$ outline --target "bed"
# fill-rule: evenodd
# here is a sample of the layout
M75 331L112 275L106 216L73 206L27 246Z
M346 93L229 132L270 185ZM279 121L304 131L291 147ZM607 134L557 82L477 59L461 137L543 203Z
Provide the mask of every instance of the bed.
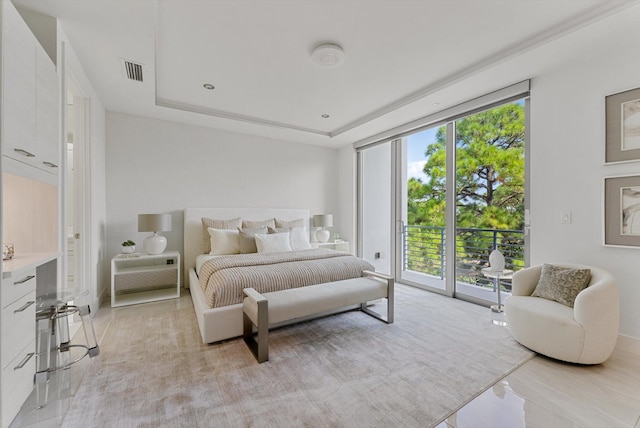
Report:
M307 238L309 227L309 211L302 209L217 208L189 208L184 210L184 268L188 275L185 285L190 291L203 343L212 343L242 336L242 288L250 286L260 288L264 292L273 291L288 287L296 287L362 276L362 270L374 270L371 264L344 253L336 252L331 250L313 249L280 253L258 254L240 254L236 256L204 256L210 250L201 219L234 219L241 218L245 220L281 219L287 221L301 219ZM282 280L283 275L289 275L291 271L295 275L310 275L311 279L307 277ZM316 317L351 309L347 308L315 315ZM251 265L249 273L243 272L241 267L245 265ZM215 291L214 285L218 287L229 287L224 291Z

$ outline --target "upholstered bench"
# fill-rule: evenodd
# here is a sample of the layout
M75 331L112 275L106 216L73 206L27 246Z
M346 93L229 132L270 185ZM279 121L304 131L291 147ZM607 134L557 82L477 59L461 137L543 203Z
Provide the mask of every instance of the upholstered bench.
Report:
M303 318L354 305L360 305L360 309L364 312L387 323L393 323L394 293L394 281L392 277L369 271L364 271L363 277L332 282L261 294L252 288L244 289L245 298L243 304L243 339L259 363L263 362L268 360L268 331L270 327L289 321ZM382 298L387 298L387 312L386 317L375 312L367 307L367 303ZM254 337L253 328L257 329L257 341Z

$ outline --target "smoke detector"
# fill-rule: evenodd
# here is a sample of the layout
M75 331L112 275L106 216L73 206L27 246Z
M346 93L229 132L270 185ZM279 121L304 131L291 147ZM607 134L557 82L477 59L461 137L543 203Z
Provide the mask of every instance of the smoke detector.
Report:
M323 44L314 49L311 55L312 60L316 65L327 68L337 67L343 63L345 55L344 51L341 46L334 44Z

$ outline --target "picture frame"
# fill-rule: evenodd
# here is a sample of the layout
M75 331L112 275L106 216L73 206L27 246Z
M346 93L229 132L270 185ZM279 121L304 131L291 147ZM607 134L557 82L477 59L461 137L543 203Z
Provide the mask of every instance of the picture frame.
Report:
M605 97L605 118L606 126L605 149L605 163L612 163L640 161L640 88L637 88L610 95Z
M611 246L631 247L640 248L640 175L629 175L625 176L604 177L604 245Z

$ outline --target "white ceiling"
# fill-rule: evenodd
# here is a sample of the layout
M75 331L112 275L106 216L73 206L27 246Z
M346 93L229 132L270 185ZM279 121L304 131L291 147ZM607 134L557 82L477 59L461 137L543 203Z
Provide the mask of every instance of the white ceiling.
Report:
M394 127L532 76L563 58L588 53L590 44L607 36L609 30L597 29L604 17L623 14L639 2L634 0L305 0L13 0L19 6L57 17L106 109L115 111L304 143L337 147L358 141ZM310 61L313 48L326 42L341 44L346 54L344 64L335 68L320 68ZM143 64L144 83L126 80L121 63L122 58ZM202 84L211 83L216 89L208 92ZM610 27L612 38L617 30Z

